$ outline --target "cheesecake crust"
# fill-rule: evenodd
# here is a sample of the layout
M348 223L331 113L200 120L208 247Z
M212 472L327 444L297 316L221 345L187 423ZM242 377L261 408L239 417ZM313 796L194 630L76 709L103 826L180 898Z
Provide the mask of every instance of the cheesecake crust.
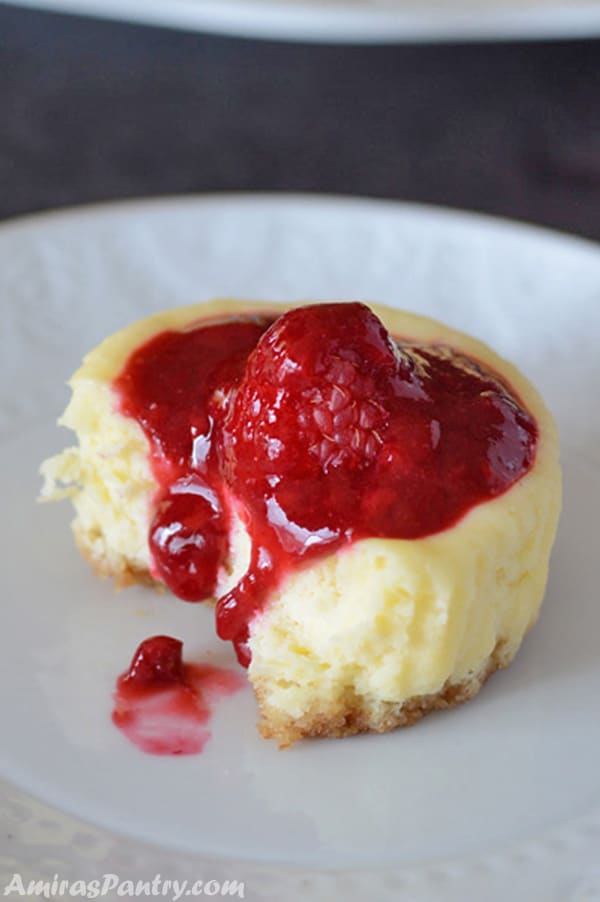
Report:
M387 701L370 703L368 699L359 697L351 687L340 699L338 704L325 709L315 706L296 720L265 704L265 687L260 680L254 681L253 685L261 716L258 726L261 737L278 741L280 748L286 749L302 738L343 738L362 733L384 733L402 727L412 726L432 711L450 709L470 700L476 695L490 676L498 670L509 666L516 652L516 648L510 649L502 638L497 643L492 652L479 671L458 683L446 682L437 693L413 697L400 702Z

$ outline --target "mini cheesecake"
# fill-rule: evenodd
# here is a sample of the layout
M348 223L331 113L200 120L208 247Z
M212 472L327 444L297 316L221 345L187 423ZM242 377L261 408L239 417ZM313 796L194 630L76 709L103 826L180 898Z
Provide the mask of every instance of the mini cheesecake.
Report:
M342 736L409 725L433 709L450 707L474 696L490 673L509 664L540 611L559 512L561 485L556 425L538 393L516 369L477 340L424 317L373 305L346 303L301 306L218 301L164 312L123 329L89 354L71 380L72 398L60 422L76 432L78 444L43 464L45 499L70 496L75 507L74 536L97 573L111 576L121 585L132 581L163 584L186 602L215 599L218 636L231 641L254 689L261 710L260 732L286 745L306 736Z

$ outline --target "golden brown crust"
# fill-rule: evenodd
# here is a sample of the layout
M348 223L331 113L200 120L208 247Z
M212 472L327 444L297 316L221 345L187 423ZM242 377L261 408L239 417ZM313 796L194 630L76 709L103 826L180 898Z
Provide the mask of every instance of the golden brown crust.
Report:
M401 727L411 726L430 712L454 707L467 701L475 696L489 677L497 670L508 666L514 654L508 654L505 643L500 639L480 672L459 683L446 683L438 693L410 698L402 702L380 702L375 706L359 696L351 689L342 697L336 706L327 710L313 708L298 719L281 716L281 712L268 706L265 701L265 688L257 680L253 686L262 717L258 727L261 737L278 740L280 748L287 748L299 739L315 737L340 738L366 732L383 733Z

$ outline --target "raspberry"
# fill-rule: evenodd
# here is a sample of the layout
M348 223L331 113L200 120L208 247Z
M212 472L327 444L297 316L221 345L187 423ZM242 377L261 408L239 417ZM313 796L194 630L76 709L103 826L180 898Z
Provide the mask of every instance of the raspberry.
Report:
M362 470L373 465L379 455L390 419L388 400L399 375L400 359L394 344L381 322L365 305L353 303L343 306L328 304L299 308L284 315L271 326L248 359L246 370L225 425L228 476L253 481L259 473L311 478L318 472L325 475L337 469Z

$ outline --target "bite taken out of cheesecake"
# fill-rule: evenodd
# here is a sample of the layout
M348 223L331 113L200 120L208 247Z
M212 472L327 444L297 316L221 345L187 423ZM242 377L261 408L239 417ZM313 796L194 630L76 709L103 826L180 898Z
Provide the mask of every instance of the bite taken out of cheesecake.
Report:
M540 611L560 506L561 484L556 426L540 395L516 369L477 340L424 317L378 306L348 303L297 306L223 301L166 311L125 328L90 353L71 380L72 398L60 422L76 432L78 444L43 464L46 499L70 496L76 511L73 528L77 544L99 574L112 576L119 585L134 581L163 584L185 601L215 599L218 636L232 642L254 689L261 712L260 732L286 746L304 736L344 736L367 731L381 732L412 723L429 711L471 699L492 672L510 662Z

